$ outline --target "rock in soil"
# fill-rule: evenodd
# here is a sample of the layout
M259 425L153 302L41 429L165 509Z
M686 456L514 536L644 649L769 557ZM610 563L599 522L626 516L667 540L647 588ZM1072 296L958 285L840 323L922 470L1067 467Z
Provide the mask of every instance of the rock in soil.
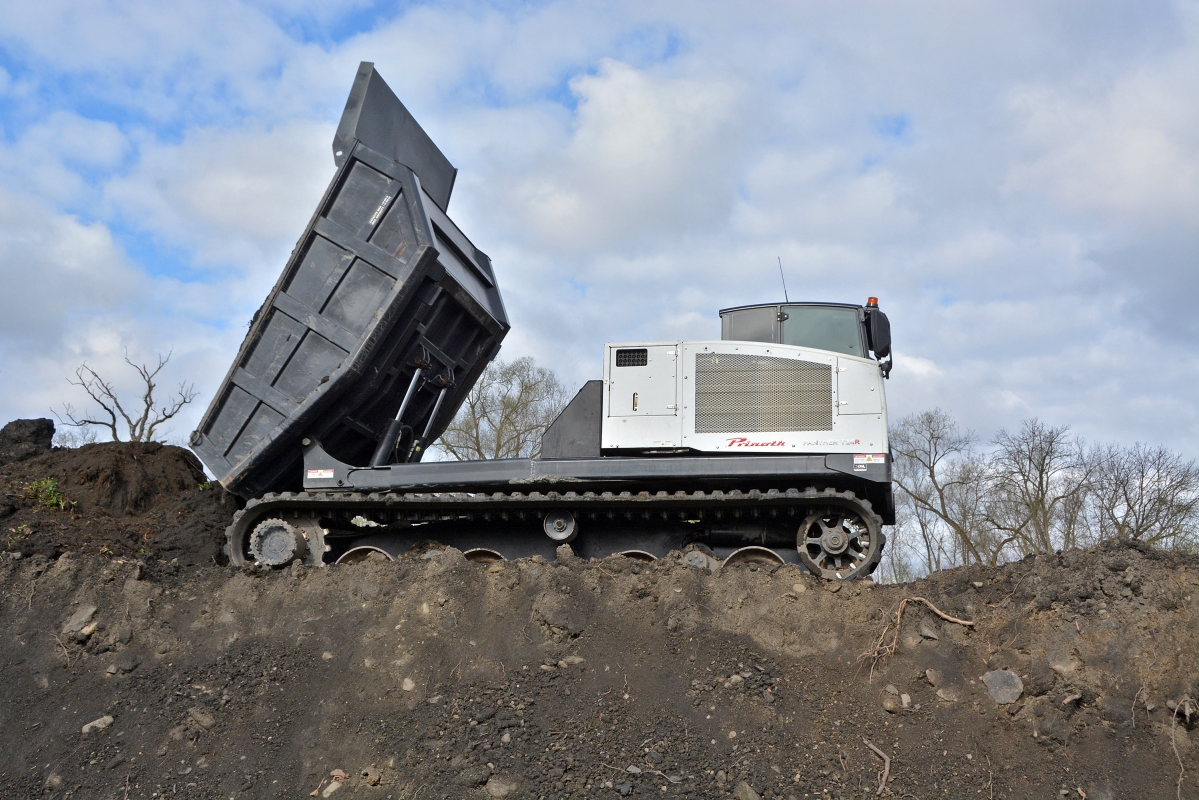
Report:
M484 786L484 790L489 797L496 798L502 798L507 797L512 794L519 788L517 782L513 780L503 778L499 776L492 776Z
M1023 683L1017 674L1008 670L996 670L985 673L982 678L988 693L995 702L1002 705L1013 703L1020 698L1024 689Z
M93 605L85 605L80 608L66 621L62 627L62 633L67 634L81 632L90 622L97 610L97 607Z
M743 781L734 788L733 796L735 800L761 800L760 795L747 783Z
M112 725L114 721L113 717L108 714L82 726L82 734L87 734L105 729Z

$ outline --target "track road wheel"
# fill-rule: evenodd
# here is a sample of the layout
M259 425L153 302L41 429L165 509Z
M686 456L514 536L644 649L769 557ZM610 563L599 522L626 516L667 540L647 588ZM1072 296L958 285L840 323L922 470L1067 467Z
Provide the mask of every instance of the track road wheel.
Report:
M473 563L490 564L498 563L506 560L502 554L495 550L487 548L475 548L464 551L463 554L466 560Z
M758 546L747 546L734 551L722 564L721 569L737 564L754 564L767 567L774 567L785 563L783 558L769 548Z
M871 514L866 516L849 509L834 508L811 514L804 520L798 532L797 541L798 554L805 567L815 575L828 580L847 580L871 574L881 557L882 535L877 522Z

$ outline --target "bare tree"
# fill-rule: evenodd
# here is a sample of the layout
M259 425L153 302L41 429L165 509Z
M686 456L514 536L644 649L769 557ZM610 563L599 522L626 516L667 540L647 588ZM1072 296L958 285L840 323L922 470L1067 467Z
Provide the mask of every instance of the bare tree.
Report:
M913 515L925 538L926 563L930 570L942 567L946 552L940 539L933 532L934 520L949 530L956 555L948 566L958 563L994 564L1002 547L994 545L989 523L983 512L986 483L986 461L974 451L976 440L973 432L961 430L948 413L938 408L904 418L891 434L890 441L896 457L895 480L913 509Z
M1199 465L1163 447L1109 445L1088 447L1066 427L1049 426L1037 419L1026 420L1015 434L1000 430L989 452L977 452L974 434L961 429L948 413L937 408L902 419L891 433L898 521L891 534L897 548L884 567L886 576L899 581L916 572L928 573L965 563L995 564L1023 554L1091 546L1114 538L1139 540L1156 546L1199 552Z
M924 506L918 505L906 492L901 492L901 507L907 511L901 523L903 527L914 529L919 536L923 574L928 574L960 563L956 547L946 548L943 526L938 516Z
M887 541L878 569L874 575L875 582L894 583L905 583L927 574L924 567L920 544L912 534L917 527L911 524L908 508L902 506L896 509L896 523L887 534Z
M1070 433L1068 426L1051 427L1034 418L1024 421L1018 433L999 432L993 441L997 448L990 460L990 496L986 511L987 518L996 528L1006 534L1005 542L1015 543L1026 553L1048 553L1058 549L1072 548L1079 544L1076 537L1095 464L1087 455L1082 442Z
M1135 539L1155 544L1186 548L1194 546L1199 535L1199 467L1161 446L1154 448L1138 443L1128 449L1110 445L1099 453L1099 464L1095 475L1093 504L1097 512L1100 534L1106 538Z
M108 429L113 441L122 441L119 428L123 422L130 442L154 441L161 425L176 416L184 406L193 401L197 395L193 385L181 380L175 394L162 407L156 407L155 392L158 387L155 380L172 355L169 351L166 357L159 355L156 366L138 365L131 361L126 351L125 361L137 371L145 389L128 412L118 397L115 387L85 363L75 370L76 380L67 380L72 385L81 387L101 409L94 415L77 416L71 404L64 404L62 414L54 412L62 424L82 429L91 426Z
M52 442L53 446L66 449L75 449L88 444L92 444L98 441L98 435L93 427L74 429L56 429Z
M541 436L565 406L569 398L556 373L537 365L531 357L524 357L511 362L495 361L487 367L476 385L472 388L458 414L443 434L437 445L448 455L458 460L492 459L536 456L540 452Z

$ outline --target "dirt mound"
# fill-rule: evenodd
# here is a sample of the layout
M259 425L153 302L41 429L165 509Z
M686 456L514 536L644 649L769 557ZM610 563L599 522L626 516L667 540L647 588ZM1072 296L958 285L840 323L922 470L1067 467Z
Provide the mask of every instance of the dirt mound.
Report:
M0 549L55 557L67 551L81 551L108 556L180 557L187 565L220 559L225 528L236 508L236 500L218 485L208 483L198 459L185 449L158 443L105 443L85 445L76 449L48 448L54 429L49 420L17 420L0 432ZM19 459L3 462L9 453L23 454Z
M187 450L158 443L102 443L83 446L75 450L55 452L53 458L44 458L26 469L44 467L47 474L58 479L60 490L78 504L81 513L107 513L113 515L132 515L149 509L166 497L194 489L208 481L198 459Z
M261 573L85 557L2 559L0 637L6 657L0 670L0 796L65 798L240 797L491 798L875 798L881 779L895 798L1174 798L1182 766L1181 797L1199 798L1192 703L1197 687L1199 562L1121 545L1094 551L1028 559L997 569L958 569L909 586L827 585L788 567L768 569L745 565L714 574L686 566L677 555L648 565L622 558L470 564L457 551L435 549L385 562Z

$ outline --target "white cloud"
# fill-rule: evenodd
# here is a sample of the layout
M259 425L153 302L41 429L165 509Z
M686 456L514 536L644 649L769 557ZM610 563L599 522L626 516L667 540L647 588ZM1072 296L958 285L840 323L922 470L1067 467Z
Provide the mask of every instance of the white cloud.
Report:
M728 214L738 157L736 146L740 112L737 87L732 83L656 77L627 64L605 59L600 62L597 73L576 77L570 85L580 101L569 141L561 151L546 153L534 175L516 179L516 185L506 192L516 213L515 220L529 244L576 252L602 245L606 250L628 250L627 239L676 234L705 224L720 223Z
M210 393L225 368L229 348L236 345L237 333L206 325L197 309L181 319L177 308L198 294L206 296L208 308L228 304L228 298L203 286L198 293L171 280L152 280L130 263L105 226L57 213L34 199L0 190L0 286L0 362L0 405L9 417L46 416L66 402L83 408L87 397L67 384L77 366L86 362L115 384L125 398L137 391L136 374L123 362L126 350L138 364L175 350L163 385L188 378ZM178 431L183 436L203 409L196 408L179 420Z
M116 218L147 235L187 248L199 266L237 264L278 273L280 262L297 239L334 172L331 149L334 125L298 120L269 129L197 129L177 143L146 142L142 145L140 162L128 174L113 179L106 186L105 197Z
M29 197L0 190L0 281L5 288L0 294L0 335L6 345L24 350L39 350L53 347L70 325L72 318L91 309L117 307L141 292L146 281L130 264L103 224L83 224L76 218L58 213Z
M934 360L912 355L897 356L898 360L895 368L901 376L909 372L916 380L925 381L942 378L944 374L938 367Z
M1141 225L1156 228L1199 222L1199 110L1190 103L1179 102L1199 74L1199 53L1191 52L1137 70L1101 93L1058 86L1021 87L1012 92L1011 104L1018 123L1024 158L1013 163L1004 189L1022 196L1050 196L1072 212L1096 211L1118 225Z
M74 112L56 111L30 125L10 144L0 146L0 174L10 188L19 187L51 202L75 209L95 199L94 187L82 173L116 168L129 151L129 145L125 135L112 123L88 119Z

